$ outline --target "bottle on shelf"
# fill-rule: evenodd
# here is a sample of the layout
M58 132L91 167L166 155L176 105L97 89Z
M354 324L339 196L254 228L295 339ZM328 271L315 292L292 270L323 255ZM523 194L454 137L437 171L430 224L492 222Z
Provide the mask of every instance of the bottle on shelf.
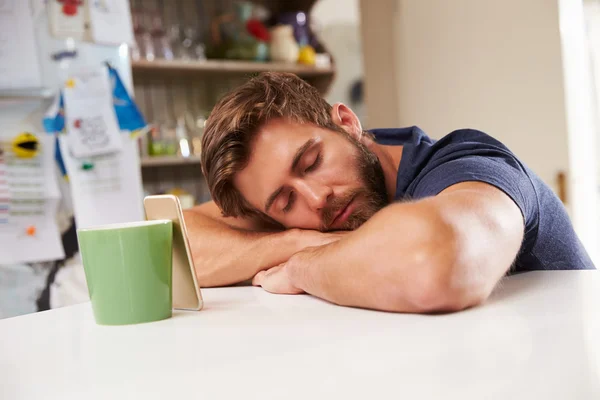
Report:
M148 29L147 30L145 21L147 16L142 10L134 10L132 17L135 42L134 46L132 46L131 57L135 61L144 59L152 62L155 58L154 46L151 34Z
M298 60L299 52L299 47L293 35L293 27L290 25L278 25L271 29L271 46L270 50L271 58L274 61L289 63L294 63Z
M191 155L190 144L188 138L188 132L186 126L185 120L182 116L177 119L177 124L175 129L175 133L177 141L178 150L177 151L177 155L181 157L187 158Z
M167 60L173 60L174 56L170 41L165 32L163 25L162 18L157 14L152 14L152 27L151 34L154 50L154 54L155 58L161 58Z

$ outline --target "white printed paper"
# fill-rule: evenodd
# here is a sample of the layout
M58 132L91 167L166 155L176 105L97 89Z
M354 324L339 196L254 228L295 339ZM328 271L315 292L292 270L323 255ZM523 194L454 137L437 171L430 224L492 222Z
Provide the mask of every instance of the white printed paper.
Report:
M34 33L31 9L29 1L17 0L0 0L0 90L34 89L41 88L42 84L38 54Z
M120 132L113 104L112 87L110 83L108 68L104 65L100 67L84 69L71 73L70 77L65 84L64 92L65 112L65 123L70 151L75 158L87 157L119 151L122 145Z
M92 41L102 44L113 45L119 45L123 43L132 44L134 43L130 9L127 0L99 0L97 1L88 1L87 4L89 12L89 16L91 35Z
M62 246L61 237L55 218L60 195L56 179L54 155L54 137L46 135L37 135L39 142L39 154L32 158L20 158L13 154L6 142L2 146L2 155L0 155L0 264L49 261L64 258L64 250Z
M121 133L122 150L116 153L81 159L76 158L70 153L66 136L60 137L60 147L71 187L76 224L78 228L87 228L107 224L139 221L144 220L142 183L138 148L136 140L130 138L129 134Z

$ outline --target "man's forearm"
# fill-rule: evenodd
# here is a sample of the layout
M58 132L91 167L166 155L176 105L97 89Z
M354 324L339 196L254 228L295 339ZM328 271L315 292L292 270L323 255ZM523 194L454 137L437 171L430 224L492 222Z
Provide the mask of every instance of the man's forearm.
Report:
M519 249L524 229L522 216L517 206L499 190L488 185L475 182L457 185L448 189L440 195L417 202L394 204L382 210L353 234L336 243L296 254L286 265L292 286L338 304L402 312L456 311L481 303L489 296L498 281L507 271Z
M294 257L287 264L292 285L309 293L341 305L400 312L423 312L454 308L454 304L445 303L444 293L447 288L443 286L451 271L444 266L451 266L454 261L452 232L444 232L444 224L429 213L426 204L398 204L381 211L352 235L338 242L298 254L304 256L304 261Z
M290 256L299 250L298 245L294 232L289 231L279 232L255 232L238 229L194 211L186 211L184 215L199 284L203 287L220 286L237 283L250 279L259 271L279 264L288 260Z

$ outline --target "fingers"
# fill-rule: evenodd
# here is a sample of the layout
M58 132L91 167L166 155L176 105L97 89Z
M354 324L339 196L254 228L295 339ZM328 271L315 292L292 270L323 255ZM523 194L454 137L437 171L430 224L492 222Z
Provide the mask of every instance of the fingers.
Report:
M263 286L263 284L268 278L270 276L274 274L280 270L284 264L280 264L280 265L270 268L271 269L261 271L257 273L254 277L252 281L252 285L257 286Z
M258 272L254 277L252 281L252 285L255 286L261 286L261 284L264 278L264 276L266 273L267 272L263 270L263 271Z
M283 264L279 266L274 267L266 271L262 271L255 275L252 283L256 286L260 286L265 290L271 293L280 294L298 294L303 293L303 291L293 286L290 281Z

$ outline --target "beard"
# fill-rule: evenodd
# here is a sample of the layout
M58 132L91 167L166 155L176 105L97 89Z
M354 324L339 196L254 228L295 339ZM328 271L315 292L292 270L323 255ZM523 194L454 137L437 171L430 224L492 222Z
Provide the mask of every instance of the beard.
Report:
M361 142L350 135L345 135L348 140L353 144L357 151L355 158L361 182L361 187L350 190L346 193L331 200L322 212L322 222L321 231L330 231L335 218L351 201L355 200L357 203L352 213L346 220L342 226L335 230L352 230L356 229L373 216L378 211L389 204L387 189L385 183L385 178L381 164L376 154Z

